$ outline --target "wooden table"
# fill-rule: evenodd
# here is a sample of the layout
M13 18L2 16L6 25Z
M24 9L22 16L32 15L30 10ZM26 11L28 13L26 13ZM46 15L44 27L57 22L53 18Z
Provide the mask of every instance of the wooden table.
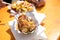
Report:
M60 34L60 0L46 0L46 4L45 7L41 8L43 9L38 9L37 12L40 12L46 14L46 19L43 21L44 25L46 28L45 32L48 38L48 40L56 40ZM0 24L3 24L1 25L0 26L0 40L15 40L10 29L9 25L2 25L7 23L9 23L7 22L13 19L13 16L11 19L9 13L6 11L8 10L6 6L5 8L0 9Z

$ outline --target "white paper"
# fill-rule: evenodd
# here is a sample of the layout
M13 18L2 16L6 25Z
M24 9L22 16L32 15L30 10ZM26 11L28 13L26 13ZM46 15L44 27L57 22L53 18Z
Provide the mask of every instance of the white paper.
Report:
M39 40L39 39L43 40L47 40L47 38L44 32L45 28L40 25L39 27L34 33L26 35L21 33L19 33L14 29L15 27L14 26L16 25L14 25L16 21L14 20L13 20L9 22L10 27L13 34L16 40L33 40L31 39L35 40ZM38 35L38 33L39 33L39 34Z
M45 35L44 30L46 29L40 25L37 28L34 33L28 35L24 35L24 34L20 33L17 32L17 30L15 30L16 22L18 21L15 19L11 21L9 21L9 25L10 25L11 30L16 40L38 40L41 39L41 40L47 40L47 38L46 35ZM43 20L45 18L42 14L39 15L43 17L41 18L39 16L40 20ZM42 18L43 18L43 19Z

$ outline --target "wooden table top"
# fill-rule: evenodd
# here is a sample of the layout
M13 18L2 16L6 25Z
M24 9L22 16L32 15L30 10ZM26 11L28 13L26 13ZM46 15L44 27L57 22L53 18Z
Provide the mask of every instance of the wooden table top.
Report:
M60 32L60 0L46 0L46 4L45 7L41 8L43 9L38 9L37 12L39 12L40 14L40 12L45 14L46 15L46 19L43 21L44 25L46 28L45 32L48 38L48 40L57 40L58 36L59 38ZM7 22L13 19L13 18L14 17L10 18L10 14L6 11L8 10L6 6L5 8L0 9L0 40L15 40L14 36L12 34L11 29L10 31L9 25L5 25L3 24L9 23Z

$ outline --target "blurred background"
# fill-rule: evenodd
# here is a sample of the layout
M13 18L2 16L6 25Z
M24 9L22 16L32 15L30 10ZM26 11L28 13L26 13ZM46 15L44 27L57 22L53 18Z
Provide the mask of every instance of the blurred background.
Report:
M60 35L59 37L60 33L60 0L45 0L45 6L42 8L38 8L37 11L39 13L44 13L46 16L45 20L43 22L46 29L45 32L48 38L48 40L60 40ZM0 40L15 40L15 39L10 29L9 25L4 25L7 23L9 22L7 21L13 20L14 17L10 18L10 14L7 12L8 8L6 6L1 9L0 10ZM8 2L7 1L9 2L7 3L12 3L18 1L16 0L11 0L13 1L9 0L10 1L6 0L8 1L5 0L4 1ZM1 1L2 0L0 0L0 1Z

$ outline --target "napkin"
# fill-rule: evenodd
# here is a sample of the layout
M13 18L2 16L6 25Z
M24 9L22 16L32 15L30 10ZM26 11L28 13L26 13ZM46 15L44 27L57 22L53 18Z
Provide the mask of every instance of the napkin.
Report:
M16 17L15 19L8 22L10 26L12 32L16 40L47 40L47 36L46 35L44 32L45 28L43 26L39 25L38 24L37 28L34 33L28 34L27 35L20 33L17 32L17 30L15 30L15 27L17 22ZM41 17L38 17L38 19L36 20L41 20L37 22L42 22L42 21L45 17L45 15L43 14L36 14ZM17 15L16 16L17 18ZM36 18L37 18L37 17L36 17Z

